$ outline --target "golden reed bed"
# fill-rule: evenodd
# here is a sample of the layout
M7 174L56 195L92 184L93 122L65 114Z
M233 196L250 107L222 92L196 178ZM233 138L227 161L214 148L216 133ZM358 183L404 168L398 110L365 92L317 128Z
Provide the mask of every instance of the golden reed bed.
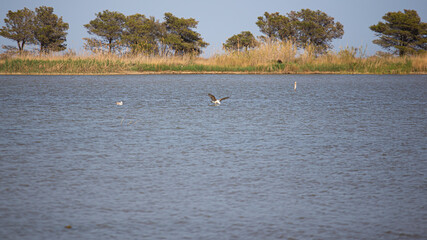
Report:
M240 52L236 51L215 54L207 58L197 57L189 55L181 56L168 56L164 57L137 55L91 54L85 53L79 54L71 53L59 55L27 55L8 57L3 57L0 61L0 74L157 74L161 73L184 74L200 74L204 73L217 74L225 73L244 74L308 74L312 73L343 74L427 74L427 55L401 57L387 56L365 56L363 49L351 48L347 47L336 52L329 52L320 56L316 56L310 47L300 51L291 43L274 42L276 43L265 43L254 49Z

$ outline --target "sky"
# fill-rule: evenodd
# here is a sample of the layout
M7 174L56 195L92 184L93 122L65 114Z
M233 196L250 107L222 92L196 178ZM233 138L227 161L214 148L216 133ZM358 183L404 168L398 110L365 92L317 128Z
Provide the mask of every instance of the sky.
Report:
M267 12L271 13L276 12L285 15L291 11L299 11L303 9L319 10L326 13L344 26L344 33L343 37L332 42L335 51L347 47L363 47L368 55L373 55L377 51L383 50L372 42L376 37L374 32L370 30L369 26L377 24L387 12L395 12L410 9L417 11L423 22L427 22L427 0L421 0L100 0L2 0L0 4L0 27L6 26L3 20L9 10L15 11L26 7L32 10L41 6L53 7L56 15L63 17L64 22L70 23L67 38L67 47L78 53L83 51L83 38L92 37L83 26L95 18L95 14L104 10L117 11L129 16L138 13L154 17L162 21L166 12L170 12L177 17L193 18L199 22L196 31L201 34L202 39L210 44L204 51L203 56L208 57L213 54L221 52L222 44L230 37L243 31L250 31L256 36L262 36L256 23L258 17ZM0 36L0 45L8 45L17 46L15 42Z

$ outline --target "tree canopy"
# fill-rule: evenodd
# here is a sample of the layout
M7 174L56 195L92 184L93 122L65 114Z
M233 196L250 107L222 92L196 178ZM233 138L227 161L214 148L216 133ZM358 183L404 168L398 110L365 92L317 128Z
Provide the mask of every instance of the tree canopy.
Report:
M35 43L35 40L33 32L34 28L34 21L35 15L33 11L27 8L14 12L9 10L7 14L7 18L4 19L5 24L0 31L0 35L6 38L16 41L18 46L19 52L24 51L25 44L30 43Z
M197 27L198 21L192 18L187 18L189 19L175 17L172 13L165 13L165 22L163 23L166 28L166 35L163 40L165 44L171 48L175 55L192 54L199 55L202 51L201 49L209 45L205 42L204 42L200 34L192 30Z
M179 18L170 13L165 13L165 21L161 23L153 17L148 18L141 14L137 14L126 16L117 12L111 12L106 10L95 15L98 17L85 26L90 34L94 34L100 36L104 42L100 42L93 38L86 38L85 48L93 50L101 48L106 44L111 54L116 48L123 47L129 47L132 54L165 55L201 54L203 48L209 44L204 42L200 34L193 30L197 27L198 21L192 18L187 19L183 18Z
M124 30L122 40L122 42L131 48L133 54L142 53L150 55L155 54L159 54L159 40L163 33L162 29L162 25L153 17L147 18L141 14L134 14L126 17L126 21L124 25Z
M246 50L249 48L253 48L257 46L258 42L250 31L242 31L240 34L234 35L228 39L227 40L225 44L223 44L223 47L228 50L242 50L243 48Z
M316 48L316 52L322 53L333 47L331 43L333 39L341 38L344 34L343 25L339 22L335 23L334 18L329 16L325 13L319 10L315 11L308 9L303 9L299 12L290 11L289 15L291 22L295 27L295 32L298 45L299 44L303 47L312 44Z
M290 20L288 17L282 15L278 12L272 13L265 12L263 16L258 17L258 22L257 20L256 25L260 28L260 32L266 35L267 39L269 39L290 40L293 35L294 35Z
M117 47L123 33L124 26L126 19L125 15L121 13L114 11L105 10L96 14L96 18L83 26L88 29L88 34L94 34L100 37L107 45L110 53ZM89 43L96 42L93 38L89 40L85 39L90 46L93 46Z
M388 12L382 17L385 22L378 22L378 24L370 26L370 30L376 32L376 36L380 39L376 39L372 42L378 45L385 49L390 50L395 54L401 56L411 54L420 53L427 50L427 23L423 23L415 10L406 10L405 8L404 12Z
M334 18L319 10L315 11L308 9L303 9L298 12L292 11L285 16L281 15L277 12L271 14L265 11L264 16L258 17L257 25L260 29L261 32L265 34L267 38L272 38L284 41L292 40L301 48L305 48L309 45L314 46L316 53L322 53L333 47L331 43L333 39L340 38L344 35L343 24L334 21Z
M36 14L34 24L34 37L40 46L40 52L48 53L51 51L61 51L66 49L66 43L65 45L66 37L67 33L65 32L69 27L68 23L63 22L62 18L53 13L53 8L51 7L42 6L35 9Z

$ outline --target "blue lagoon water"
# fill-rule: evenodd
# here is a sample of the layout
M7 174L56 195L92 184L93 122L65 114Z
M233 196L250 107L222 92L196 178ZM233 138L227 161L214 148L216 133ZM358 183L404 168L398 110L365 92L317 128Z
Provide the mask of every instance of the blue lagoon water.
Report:
M400 76L354 75L128 75L124 76L0 76L0 239L427 239L427 75ZM219 106L211 106L208 92L220 97L231 96ZM124 101L124 106L116 106L115 101ZM292 89L296 80L297 90Z

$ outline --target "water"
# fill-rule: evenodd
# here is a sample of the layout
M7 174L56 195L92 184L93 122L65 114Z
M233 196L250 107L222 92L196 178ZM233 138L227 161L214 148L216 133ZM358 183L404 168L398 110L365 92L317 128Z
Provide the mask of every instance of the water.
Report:
M427 239L427 234L427 117L427 76L318 75L136 75L132 76L0 76L0 239ZM220 97L231 96L218 107L212 106L207 92ZM124 106L116 106L115 101L124 100ZM296 80L298 85L295 92L292 87Z

